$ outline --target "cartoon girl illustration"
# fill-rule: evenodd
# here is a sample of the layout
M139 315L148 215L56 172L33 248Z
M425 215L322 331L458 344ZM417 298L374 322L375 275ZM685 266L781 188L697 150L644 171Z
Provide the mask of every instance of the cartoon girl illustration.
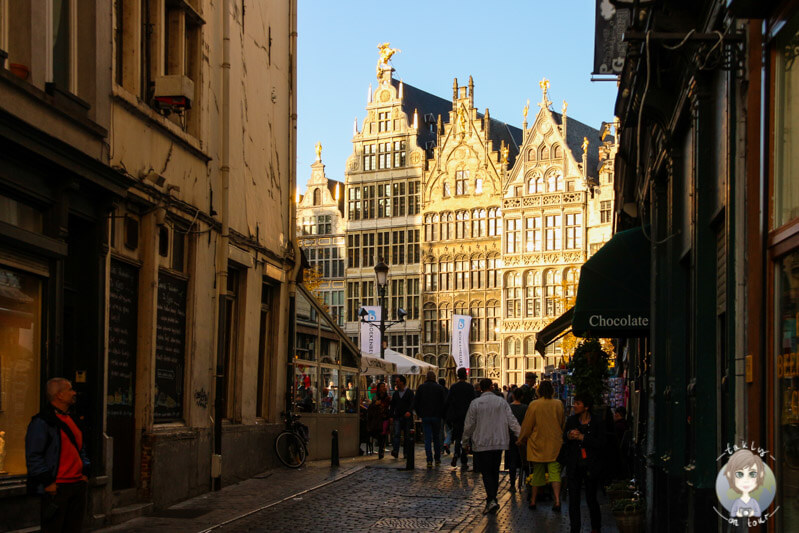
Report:
M730 513L730 517L761 517L761 510L757 500L750 495L763 485L765 476L765 467L760 457L747 449L740 449L731 456L726 466L725 476L731 489L741 496L733 501Z

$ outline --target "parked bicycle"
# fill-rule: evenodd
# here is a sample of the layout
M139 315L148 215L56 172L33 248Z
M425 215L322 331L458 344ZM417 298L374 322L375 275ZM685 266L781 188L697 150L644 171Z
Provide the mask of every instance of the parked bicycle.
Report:
M286 423L286 429L279 434L275 440L275 451L280 461L286 466L290 468L300 468L304 463L308 454L309 430L307 426L299 422L300 416L292 413L281 413Z

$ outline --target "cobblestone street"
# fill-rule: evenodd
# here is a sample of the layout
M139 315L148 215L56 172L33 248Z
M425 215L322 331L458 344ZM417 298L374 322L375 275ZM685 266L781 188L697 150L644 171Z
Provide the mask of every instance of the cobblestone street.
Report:
M331 470L328 462L315 462L298 471L278 469L214 493L206 494L153 514L101 531L118 533L171 532L250 531L254 532L389 531L568 531L568 505L564 502L561 514L552 513L550 502L542 502L535 511L528 510L525 496L508 493L508 474L502 473L499 494L500 511L495 515L481 515L485 495L480 476L471 471L463 473L448 466L447 457L439 469L425 470L424 454L419 452L414 472L398 470L405 464L388 455L382 461L373 456L343 460L340 467ZM617 530L604 498L600 496L603 507L603 533ZM583 506L584 531L589 531L587 508Z

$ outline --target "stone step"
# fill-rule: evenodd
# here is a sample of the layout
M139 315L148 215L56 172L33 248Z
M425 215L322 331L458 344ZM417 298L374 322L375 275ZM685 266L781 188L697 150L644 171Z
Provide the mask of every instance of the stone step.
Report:
M107 516L107 520L108 524L113 525L120 524L134 518L150 514L153 508L153 502L149 502L147 503L136 503L121 507L114 508Z
M138 490L134 487L129 489L117 490L112 492L112 507L123 507L137 503L141 503L138 498Z

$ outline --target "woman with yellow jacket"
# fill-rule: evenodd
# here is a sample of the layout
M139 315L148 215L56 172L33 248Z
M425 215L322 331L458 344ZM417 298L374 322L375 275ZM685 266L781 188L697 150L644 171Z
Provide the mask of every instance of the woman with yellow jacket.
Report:
M549 480L552 484L554 499L553 511L559 512L561 508L560 496L561 478L561 468L557 460L563 440L564 414L563 403L558 399L553 399L554 389L550 380L543 380L539 386L538 391L539 398L531 403L525 415L518 441L520 445L527 441L526 452L527 460L532 463L533 472L531 501L529 507L535 510L538 487L546 485L545 471L549 473Z

